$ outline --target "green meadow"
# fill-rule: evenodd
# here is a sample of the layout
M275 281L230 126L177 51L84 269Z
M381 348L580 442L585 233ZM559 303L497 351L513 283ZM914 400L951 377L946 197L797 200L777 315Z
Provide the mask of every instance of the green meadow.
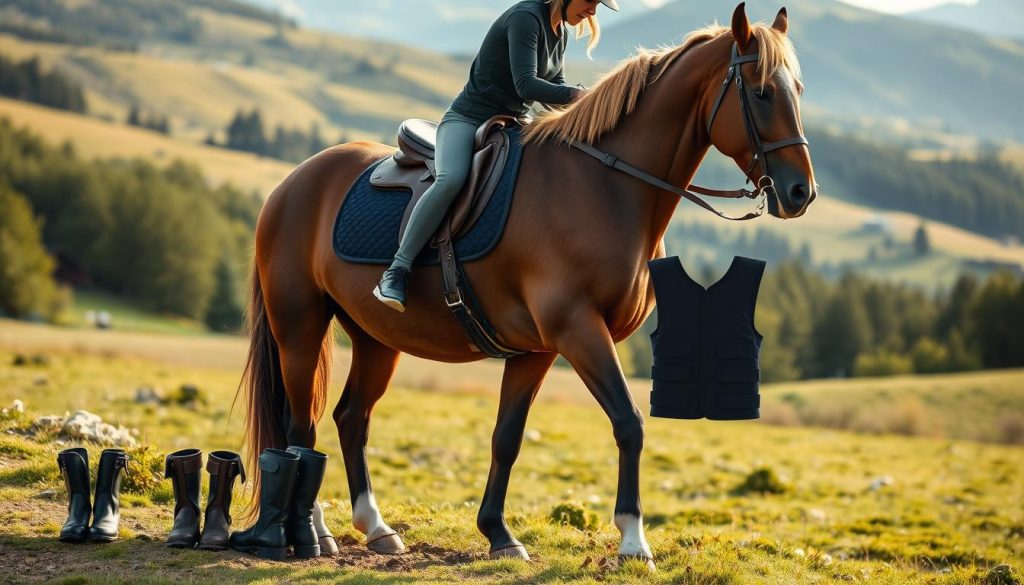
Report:
M475 520L489 464L501 364L446 365L408 360L374 412L367 452L376 495L385 518L402 533L409 552L393 558L368 552L354 527L335 427L328 415L321 423L318 446L332 457L321 496L342 550L339 557L272 563L237 554L166 549L162 542L171 522L173 499L169 482L160 478L163 455L178 448L240 449L243 412L231 406L245 344L242 338L60 328L0 321L0 406L22 399L25 413L8 412L0 422L0 562L8 580L77 583L281 582L300 583L521 583L890 583L983 584L1020 583L1024 548L1024 451L977 430L995 427L1006 409L1021 411L1024 371L984 372L956 376L804 382L764 386L766 417L761 421L724 423L647 418L641 484L647 535L656 556L657 571L649 574L639 562L617 562L618 533L613 524L617 452L607 418L579 387L571 370L553 369L529 418L527 437L511 478L507 521L532 554L533 562L487 560L487 541L476 531ZM72 443L50 432L30 432L36 417L81 409L92 411L108 422L135 429L140 442L125 490L120 542L109 545L66 545L55 539L65 516L64 490L53 456ZM928 423L917 437L905 427L806 428L798 417L780 421L785 405L800 413L850 403L863 420L882 415L884 404L905 404L918 401ZM202 399L190 405L135 403L136 390L147 385L170 397L185 383L199 387ZM328 413L345 379L346 349L338 347ZM646 411L645 380L629 380L640 406ZM89 445L93 467L102 446ZM1002 409L975 407L1002 403Z

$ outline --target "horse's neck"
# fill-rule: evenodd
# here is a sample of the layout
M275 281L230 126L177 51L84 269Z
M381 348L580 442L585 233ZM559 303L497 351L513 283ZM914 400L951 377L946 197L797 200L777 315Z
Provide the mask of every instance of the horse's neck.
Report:
M707 63L700 63L699 47L691 50L671 64L659 81L647 87L634 110L596 144L597 148L613 154L652 175L679 187L688 186L710 146L705 130L702 98L706 89L707 77L697 71L707 69ZM634 208L630 217L636 217L647 258L654 258L680 197L638 180L627 199ZM619 200L611 207L621 209L623 193L606 192L605 196Z

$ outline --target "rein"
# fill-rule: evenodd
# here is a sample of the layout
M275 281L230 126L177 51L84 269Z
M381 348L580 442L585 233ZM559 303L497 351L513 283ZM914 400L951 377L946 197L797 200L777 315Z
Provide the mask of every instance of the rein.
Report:
M770 175L766 154L789 146L808 144L808 140L802 135L768 143L762 141L749 105L749 89L743 81L741 65L758 61L758 54L740 55L734 42L732 49L732 56L726 77L719 92L707 126L709 137L718 112L734 78L736 85L749 145L753 156L750 166L744 171L747 176L747 183L751 182L750 173L756 165L760 165L762 173L756 184L756 189L716 190L692 184L685 189L677 187L629 164L614 155L602 151L591 145L576 141L569 141L569 145L598 160L605 166L632 176L654 186L685 198L727 220L741 221L763 216L766 200L769 195L777 197L774 181ZM741 217L734 217L720 212L694 193L723 198L760 198L756 210Z

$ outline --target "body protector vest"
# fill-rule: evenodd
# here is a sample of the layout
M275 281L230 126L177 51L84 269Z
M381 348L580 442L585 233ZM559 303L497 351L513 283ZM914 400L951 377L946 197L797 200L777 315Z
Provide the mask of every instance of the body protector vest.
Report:
M648 261L654 286L658 316L657 328L651 335L653 351L651 416L684 419L738 420L759 418L759 354L762 336L754 327L754 311L765 262L736 255L725 275L707 289L690 278L677 256Z

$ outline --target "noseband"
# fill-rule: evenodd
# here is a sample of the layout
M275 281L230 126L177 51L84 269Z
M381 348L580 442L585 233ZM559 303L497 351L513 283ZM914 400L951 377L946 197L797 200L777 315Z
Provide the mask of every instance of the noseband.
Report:
M742 116L752 157L751 163L745 171L748 184L752 181L750 174L756 165L761 167L761 176L756 180L756 190L738 189L729 191L710 189L691 184L687 189L678 188L590 145L576 141L569 141L570 145L599 160L606 166L635 177L647 183L681 196L725 219L741 221L756 218L764 213L766 199L769 195L778 197L773 180L769 172L766 154L789 146L809 144L807 138L802 135L767 143L762 141L750 107L750 90L744 82L741 70L742 64L758 62L759 54L740 55L735 42L732 47L732 55L727 74L716 99L707 127L707 132L710 139L711 130L726 94L734 79L737 88ZM732 217L717 210L691 191L705 195L726 198L760 198L756 210L741 217Z

